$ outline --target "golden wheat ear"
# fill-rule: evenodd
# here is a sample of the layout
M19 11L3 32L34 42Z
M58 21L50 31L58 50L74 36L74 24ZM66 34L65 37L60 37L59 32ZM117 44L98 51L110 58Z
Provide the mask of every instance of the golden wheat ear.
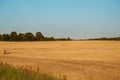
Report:
M4 56L6 53L6 49L4 49Z
M9 54L11 53L7 52L7 49L4 49L4 56L5 54Z

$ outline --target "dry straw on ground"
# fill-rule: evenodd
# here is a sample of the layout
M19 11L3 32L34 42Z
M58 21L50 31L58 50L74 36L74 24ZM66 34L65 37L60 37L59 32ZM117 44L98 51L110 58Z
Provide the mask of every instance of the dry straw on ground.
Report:
M27 66L31 69L37 71L38 71L38 66L40 72L51 74L58 77L63 77L63 76L68 80L119 80L120 78L120 42L118 41L55 41L51 42L47 41L49 42L0 42L0 61L6 62L10 64L11 65L18 66L22 66L23 68ZM6 50L12 54L9 55L3 55L4 49L8 49Z

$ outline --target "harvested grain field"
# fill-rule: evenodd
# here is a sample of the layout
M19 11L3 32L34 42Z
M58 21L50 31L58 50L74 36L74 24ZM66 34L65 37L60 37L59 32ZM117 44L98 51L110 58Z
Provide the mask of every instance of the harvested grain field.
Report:
M11 65L18 67L28 68L29 69L42 72L45 73L50 73L55 76L62 78L63 77L68 79L66 80L120 80L120 42L118 41L49 41L43 42L45 41L41 42L0 42L0 61L5 62ZM5 52L10 54L4 54L4 51L7 51Z

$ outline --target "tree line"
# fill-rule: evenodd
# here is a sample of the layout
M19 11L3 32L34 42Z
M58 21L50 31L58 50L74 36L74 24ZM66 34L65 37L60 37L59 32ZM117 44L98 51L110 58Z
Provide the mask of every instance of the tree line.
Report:
M112 40L119 41L120 39L120 37L115 37L111 38L103 37L104 38L99 38L87 39L90 40Z
M68 37L69 38L64 38L56 39L53 37L46 37L40 32L36 32L34 36L34 34L30 32L24 33L20 33L16 34L18 33L14 31L9 34L0 34L0 41L48 41L61 40L72 40Z

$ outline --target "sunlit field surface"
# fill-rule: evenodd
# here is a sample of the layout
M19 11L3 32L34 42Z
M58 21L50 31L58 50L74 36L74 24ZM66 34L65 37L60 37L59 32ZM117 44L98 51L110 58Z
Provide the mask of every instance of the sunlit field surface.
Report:
M4 62L13 66L17 67L21 67L36 71L39 71L44 73L51 74L57 77L62 78L64 77L65 78L68 80L120 80L120 41L46 41L42 41L40 42L0 42L0 62ZM5 52L5 51L9 54L4 54Z

